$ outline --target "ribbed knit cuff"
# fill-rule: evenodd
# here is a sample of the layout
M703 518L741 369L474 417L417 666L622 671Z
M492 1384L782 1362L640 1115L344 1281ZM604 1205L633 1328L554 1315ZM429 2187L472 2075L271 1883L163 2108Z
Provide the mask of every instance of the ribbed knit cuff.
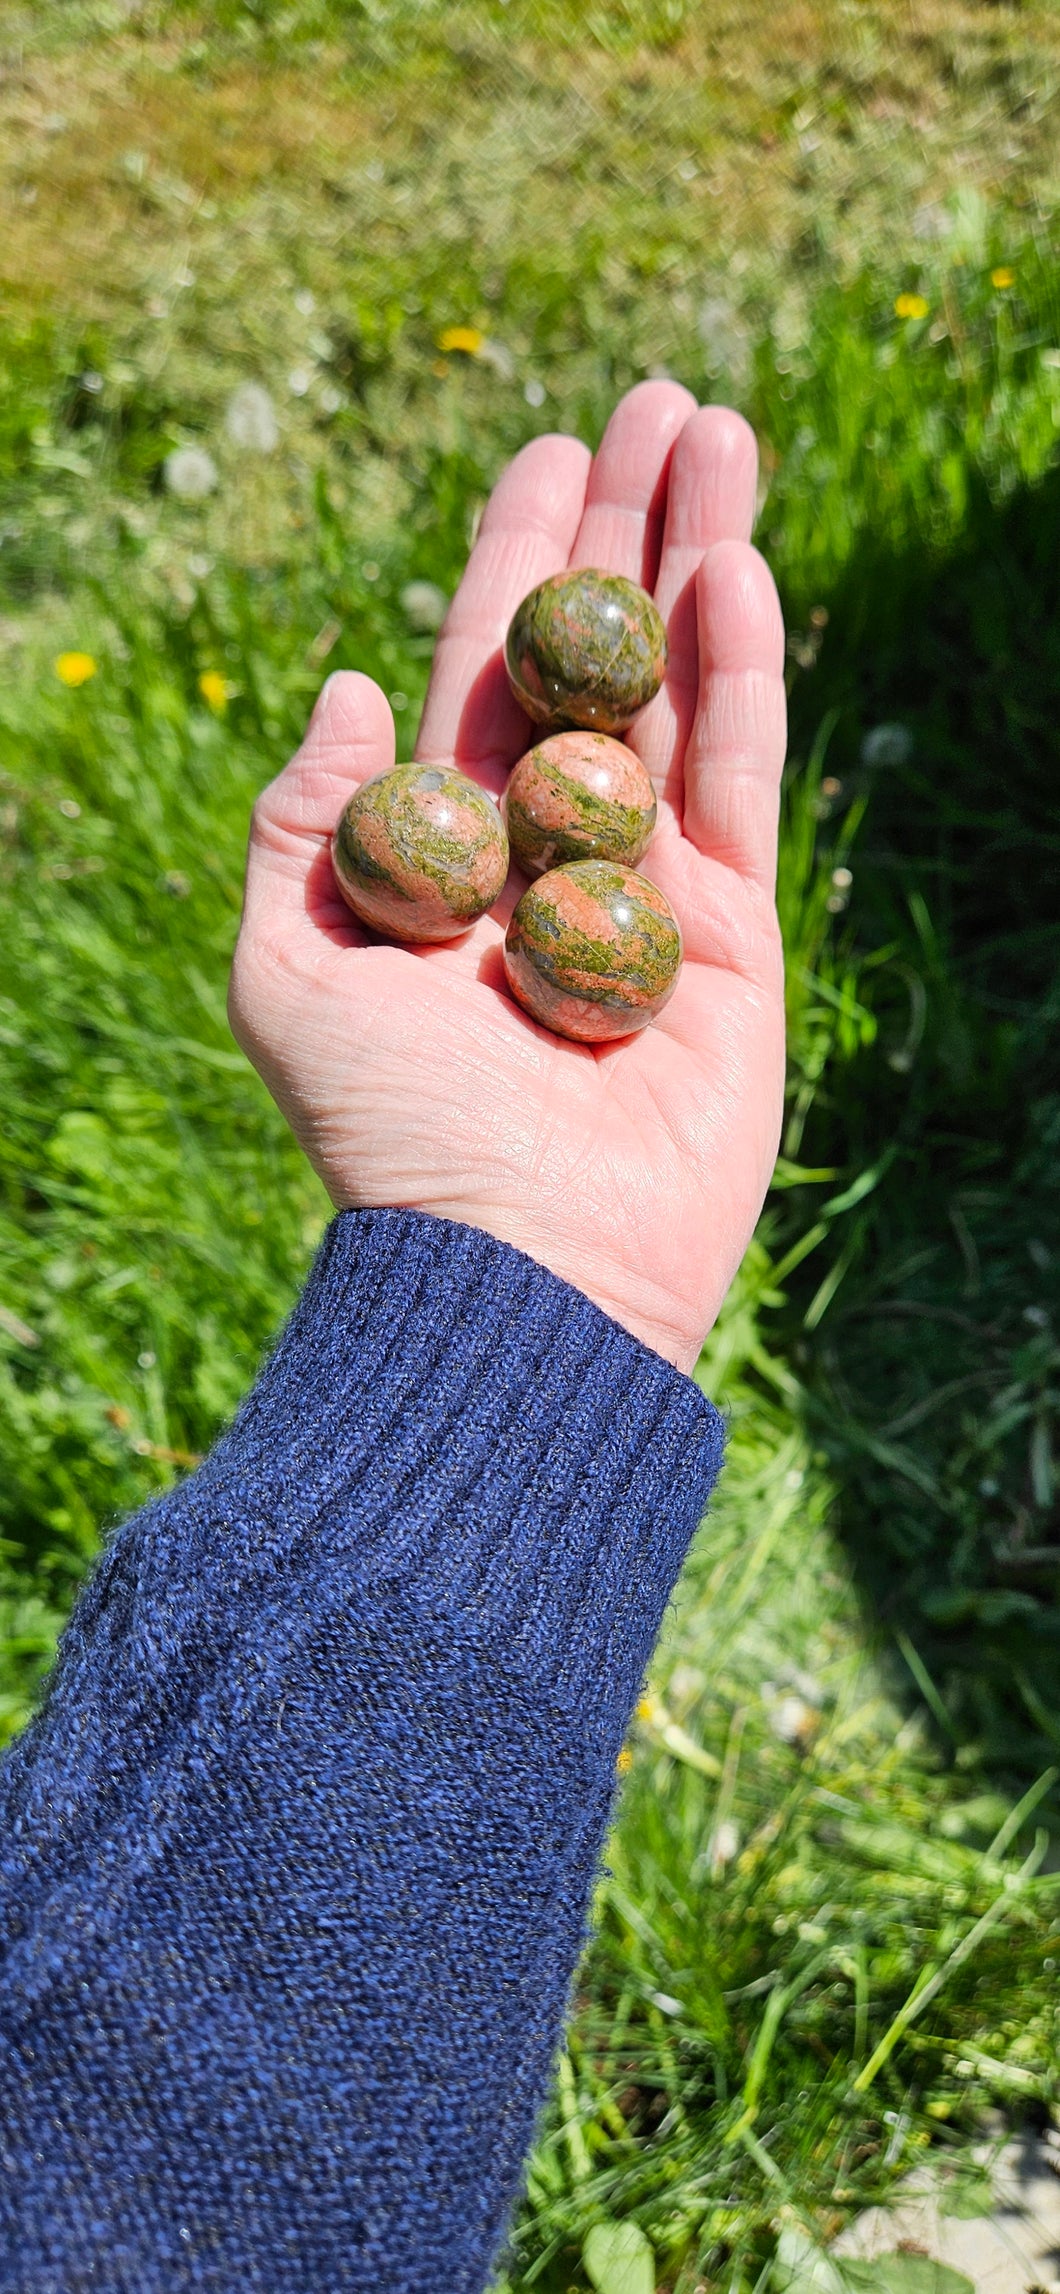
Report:
M602 1679L618 1707L632 1702L686 1552L720 1467L724 1432L718 1414L693 1383L602 1313L590 1300L520 1252L474 1228L405 1210L340 1213L328 1230L305 1291L270 1363L229 1437L213 1455L219 1472L231 1443L245 1496L252 1493L255 1456L269 1493L270 1541L307 1530L355 1540L366 1597L399 1596L451 1621L568 1703L599 1694Z

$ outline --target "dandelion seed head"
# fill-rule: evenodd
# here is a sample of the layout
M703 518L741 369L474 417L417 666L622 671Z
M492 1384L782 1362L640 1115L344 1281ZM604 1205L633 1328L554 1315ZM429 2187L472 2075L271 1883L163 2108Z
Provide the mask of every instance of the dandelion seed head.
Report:
M713 1866L722 1868L733 1860L738 1853L740 1842L739 1828L732 1820L723 1819L716 1827L710 1840L710 1858Z
M504 380L509 381L513 379L515 372L515 361L507 346L497 340L486 338L482 343L479 355L482 362L489 365Z
M894 766L899 767L907 763L913 754L914 740L909 728L899 722L887 722L871 728L862 741L860 753L861 764L868 767Z
M939 242L951 234L953 226L952 219L943 206L935 202L926 202L917 208L912 219L912 230L914 238L923 243Z
M733 384L744 384L748 378L750 367L750 344L748 332L739 313L723 295L711 294L704 299L698 315L698 331L706 353L707 371L715 378L725 375Z
M197 501L203 499L213 491L218 482L218 470L213 458L205 448L191 445L175 449L166 458L162 469L166 489L178 499L186 501Z
M406 584L400 592L399 603L412 628L422 634L431 634L439 628L446 612L448 601L444 591L435 583L425 580L413 580Z
M279 426L271 397L263 385L252 380L239 385L229 398L225 419L227 433L233 444L245 451L265 454L273 452L279 441Z
M769 1724L772 1732L780 1742L802 1748L808 1743L819 1724L819 1717L802 1697L791 1695L780 1698L769 1713Z

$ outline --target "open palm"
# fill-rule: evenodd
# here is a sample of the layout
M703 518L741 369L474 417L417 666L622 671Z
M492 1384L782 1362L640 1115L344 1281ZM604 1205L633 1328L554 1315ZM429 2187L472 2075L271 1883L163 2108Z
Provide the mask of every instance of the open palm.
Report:
M777 1143L783 1075L782 965L773 899L778 786L784 748L783 636L775 587L749 540L757 479L754 439L740 416L696 403L673 382L642 383L618 405L595 459L571 436L540 437L519 454L496 486L438 645L415 756L458 765L496 794L534 734L506 688L501 649L510 614L533 585L569 564L598 565L652 588L670 633L667 684L626 735L656 778L660 821L642 868L670 898L683 928L686 964L659 1020L635 1037L599 1047L564 1042L530 1020L506 992L501 955L504 926L524 881L514 876L499 906L454 943L412 948L379 942L347 910L331 879L330 833L352 789L394 762L394 726L385 696L366 676L340 672L324 687L301 750L255 806L244 912L229 997L233 1026L338 1206L407 1206L478 1226L530 1253L681 1368L690 1368L742 1256L767 1186Z

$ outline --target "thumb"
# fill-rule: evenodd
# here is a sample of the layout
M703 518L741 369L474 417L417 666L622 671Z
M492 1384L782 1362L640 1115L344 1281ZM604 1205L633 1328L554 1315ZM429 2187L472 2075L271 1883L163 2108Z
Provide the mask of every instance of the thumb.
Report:
M252 813L244 910L245 929L266 904L275 922L277 908L305 912L305 879L323 847L327 845L348 797L364 782L394 765L395 731L389 703L377 684L360 672L337 672L328 679L316 701L303 743L292 760L259 796Z

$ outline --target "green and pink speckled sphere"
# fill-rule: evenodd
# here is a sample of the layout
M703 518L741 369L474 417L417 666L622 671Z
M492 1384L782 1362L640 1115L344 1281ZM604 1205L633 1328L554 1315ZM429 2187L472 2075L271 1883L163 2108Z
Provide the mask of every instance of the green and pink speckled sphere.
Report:
M575 729L552 735L525 754L514 767L502 803L512 855L531 877L575 860L597 858L634 868L646 850L655 826L657 809L653 785L646 767L631 749L607 734Z
M496 805L481 787L450 768L411 763L397 766L363 785L348 802L333 833L332 858L336 880L345 900L363 922L398 939L415 942L445 941L462 933L495 902L506 881L509 857L507 836Z
M666 1004L676 983L682 954L681 933L670 905L658 888L642 875L608 862L589 860L550 870L527 889L514 911L505 940L504 961L511 992L531 1015L556 1033L577 1041L595 1043L626 1036L645 1027Z
M667 639L662 618L649 594L627 578L593 569L573 569L544 581L522 601L509 626L505 652L508 675L516 698L532 719L553 731L574 725L610 733L621 732L659 689L666 669Z

